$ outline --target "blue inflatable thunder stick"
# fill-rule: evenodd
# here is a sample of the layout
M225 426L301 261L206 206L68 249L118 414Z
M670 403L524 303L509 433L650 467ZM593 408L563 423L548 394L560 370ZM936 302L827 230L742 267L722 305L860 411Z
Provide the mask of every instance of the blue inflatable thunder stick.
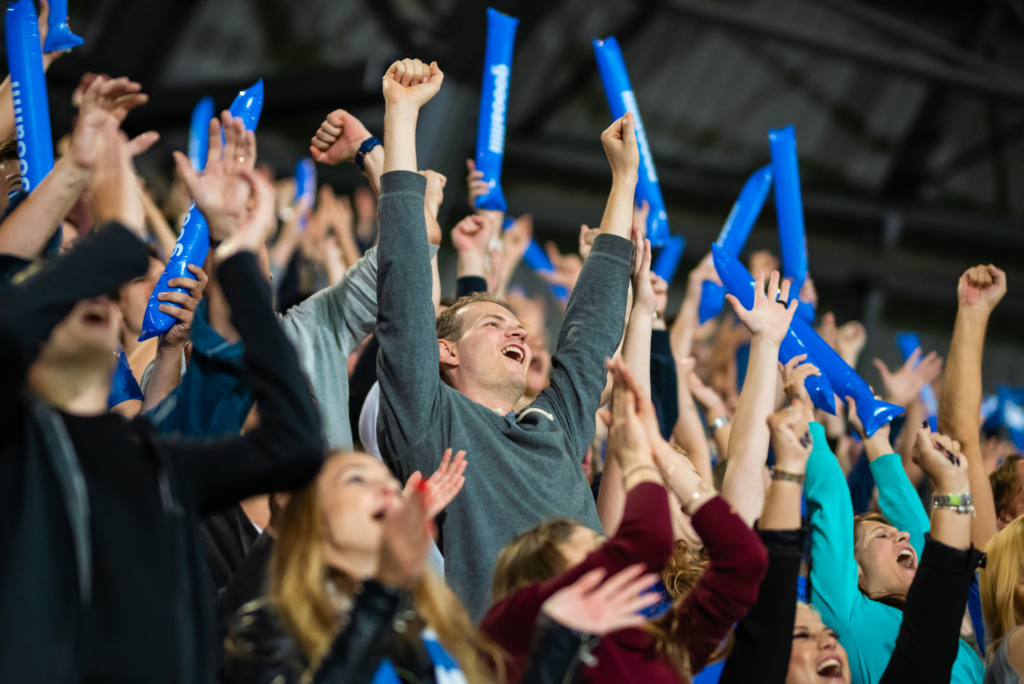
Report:
M655 248L668 241L670 234L666 210L646 133L619 46L614 36L603 40L593 39L595 55L607 99L614 119L619 119L628 111L634 115L635 131L640 153L640 165L635 195L635 200L638 206L645 200L649 203L646 236Z
M49 7L48 34L43 47L43 52L52 52L62 50L68 50L82 44L84 40L70 31L67 23L68 9L66 0L50 0Z
M5 33L11 82L22 190L27 193L32 192L54 166L53 147L45 75L43 67L36 12L32 0L17 0L8 4L5 21ZM59 224L46 249L48 255L53 256L59 251L62 231Z
M757 170L749 177L724 224L716 243L729 256L737 260L759 215L772 184L773 176L773 166L769 164ZM714 317L721 311L724 305L726 288L711 281L703 281L701 299L699 307L699 322L702 324Z
M793 358L802 354L808 354L804 363L810 363L818 367L822 374L818 376L809 376L805 382L805 386L812 401L816 407L835 415L835 401L833 387L816 357L797 336L791 326L780 346L779 359L785 364ZM716 270L726 290L738 299L743 306L749 310L753 306L756 284L754 278L744 266L717 244L712 244L712 254Z
M483 172L483 179L488 185L488 191L475 199L474 206L481 209L505 211L507 207L500 181L504 153L508 97L515 33L519 20L488 7L487 11L488 25L483 82L479 113L475 162L477 170Z
M869 386L860 377L813 329L810 324L799 316L794 316L791 327L815 360L815 364L827 377L841 398L851 397L856 401L858 414L867 435L871 436L882 426L905 411L902 407L884 402L875 398Z
M158 310L161 304L178 305L168 302L158 300L159 293L170 291L186 292L180 288L170 288L167 284L170 280L181 277L194 278L186 266L191 265L202 266L205 261L209 247L209 229L205 218L193 202L187 214L167 265L154 289L146 309L140 341L162 334L176 322L175 318ZM229 110L232 116L242 118L247 130L255 130L263 106L263 79L237 95Z
M925 384L920 391L920 397L926 409L929 423L931 427L932 431L937 431L937 418L938 402L931 384ZM910 332L906 333L898 332L896 335L896 341L905 362L915 351L921 347L919 336L916 332Z
M652 271L670 284L672 281L678 269L679 263L685 247L685 238L681 235L672 235L663 244L658 253L651 267Z
M807 277L807 255L804 220L794 127L788 126L780 129L769 129L769 139L774 175L776 209L782 258L782 276L792 280L793 293L798 294ZM808 322L813 322L815 316L813 304L801 301L797 313Z
M315 164L312 159L307 157L300 160L295 166L296 199L303 207L311 209L314 205L317 180ZM304 211L299 213L299 229L304 231L308 222L308 212Z
M214 102L212 97L206 96L197 103L192 112L188 142L188 157L193 168L200 173L205 169L208 154L209 132L210 121L214 118Z
M123 349L118 349L117 356L117 364L114 371L108 398L108 408L112 408L125 401L132 400L143 400L144 396L132 372Z

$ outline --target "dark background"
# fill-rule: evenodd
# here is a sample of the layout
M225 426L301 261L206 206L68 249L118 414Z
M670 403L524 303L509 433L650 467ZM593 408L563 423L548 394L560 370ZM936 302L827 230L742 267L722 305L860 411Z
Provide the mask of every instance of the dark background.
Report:
M504 187L511 213L533 213L537 237L574 250L580 223L599 224L611 177L597 136L611 122L589 41L615 34L622 47L657 164L673 232L685 235L688 243L669 309L677 307L686 272L708 251L747 175L769 160L767 129L790 124L796 125L811 268L824 310L834 310L839 321L863 320L870 338L860 369L870 384L879 382L869 358L898 359L893 334L898 330L919 330L926 348L946 353L955 310L957 278L966 267L992 261L1008 272L1009 293L993 317L985 369L988 392L997 382L1024 383L1024 191L1024 2L1018 0L531 0L483 2L468 0L70 0L71 27L87 42L52 65L48 78L54 137L71 128L70 95L85 70L140 80L152 100L125 122L130 133L159 129L163 141L138 162L140 170L156 188L167 187L172 149L185 149L190 109L207 93L224 109L238 90L264 77L267 98L258 133L261 157L287 175L327 111L346 107L381 135L380 79L391 60L407 56L437 60L446 75L444 89L420 116L419 163L449 176L441 223L447 229L467 212L464 159L473 155L486 26L487 5L520 17L511 82ZM774 210L770 199L747 245L778 251ZM344 192L360 180L355 168L319 166L320 178ZM442 259L445 289L453 288L454 259L447 248Z

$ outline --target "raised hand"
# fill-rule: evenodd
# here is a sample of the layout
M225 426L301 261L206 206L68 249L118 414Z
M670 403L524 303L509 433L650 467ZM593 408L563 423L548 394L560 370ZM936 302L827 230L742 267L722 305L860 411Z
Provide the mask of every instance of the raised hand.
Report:
M554 242L548 241L545 245L545 250L555 268L554 272L541 272L537 274L550 283L563 286L571 293L574 288L582 269L583 262L579 256L571 253L563 255Z
M433 170L420 171L419 173L427 179L427 184L424 201L427 208L436 219L440 206L444 198L444 190L447 180L445 176ZM439 244L439 240L434 244Z
M235 232L221 242L215 252L216 261L220 262L240 251L256 252L264 245L276 226L274 189L268 180L261 174L249 169L239 168L237 172L246 182L255 201L251 210L241 218Z
M609 429L607 448L608 454L619 462L622 472L628 474L639 466L653 466L651 445L646 424L650 422L653 406L620 358L606 362L614 380L612 410L601 410L600 417ZM655 430L657 428L657 419L654 415Z
M709 252L689 274L688 279L688 283L687 296L699 296L701 292L701 286L704 281L710 281L721 286L721 281L715 268L712 254Z
M643 238L643 232L639 225L634 223L632 227L631 237L634 244L634 253L632 275L633 297L633 310L639 315L646 315L649 319L654 312L657 303L650 269L651 263L651 248L650 241Z
M1006 277L1003 271L990 264L987 266L981 265L970 268L961 277L958 284L958 296L959 304L962 309L974 310L986 314L990 313L1006 293Z
M69 149L70 160L79 168L89 170L94 168L103 143L104 128L111 126L111 120L119 125L130 110L148 101L148 96L140 92L142 86L123 77L111 80L104 76L97 76L91 81L82 98L78 118ZM128 143L126 151L133 156L149 149L160 137L154 130L142 134Z
M784 365L779 361L779 367L783 377L784 390L790 402L797 400L804 402L810 402L809 394L806 389L805 382L808 376L821 376L820 370L811 363L806 363L808 354L802 354L792 358Z
M173 347L179 347L188 341L195 310L202 298L204 290L209 280L205 272L198 266L190 264L186 266L196 279L185 277L171 279L168 283L168 287L187 289L187 293L171 291L163 292L157 296L160 301L170 303L158 305L159 310L178 320L164 333L160 337L160 345L166 348Z
M632 113L627 112L624 116L612 123L601 135L601 141L612 169L613 177L635 177L638 171L640 157L634 127L634 118Z
M812 449L812 439L809 429L809 419L813 419L813 409L809 401L795 398L791 404L768 417L767 421L771 435L771 442L779 469L790 473L801 474L806 471L806 464Z
M921 354L921 349L917 348L908 358L900 369L895 373L891 373L883 361L877 358L872 361L881 375L886 391L886 401L895 404L906 407L914 400L924 385L931 383L941 374L943 360L935 351L931 352L918 364Z
M475 208L475 202L476 198L487 193L489 189L488 183L483 180L484 172L476 169L474 159L467 159L466 162L468 172L467 174L468 198L470 208Z
M443 456L442 461L438 468L425 484L426 498L426 510L431 519L437 516L455 497L461 490L465 482L464 472L468 462L464 461L465 451L460 450L452 459L452 449L448 447ZM421 473L417 470L408 479L403 491L403 497L409 498L420 487L423 480Z
M118 221L138 235L142 234L144 223L144 212L140 197L140 192L132 158L132 148L115 117L107 117L95 130L98 137L96 142L97 150L88 196L90 212L96 226L108 221Z
M491 239L488 221L480 215L472 214L462 219L452 230L451 235L452 244L460 254L478 254L482 257L487 251Z
M383 584L394 587L409 589L414 588L424 574L434 526L428 507L426 482L420 482L410 495L394 499L385 513L382 542L378 556L377 580Z
M786 305L789 298L790 282L784 281L780 292L779 286L780 274L776 271L772 271L766 296L763 273L759 273L756 284L752 309L748 311L733 295L727 293L726 297L732 305L737 315L754 336L761 336L774 342L779 345L787 332L798 304L795 298Z
M706 415L706 419L709 423L720 417L728 417L729 413L725 403L717 392L703 383L696 373L692 372L696 362L693 356L677 362L677 374L687 373L687 379L690 391L696 401L700 403Z
M353 162L361 144L372 136L358 119L343 109L339 109L328 114L311 140L310 152L315 161L332 165L336 165L344 161Z
M212 241L221 241L234 233L245 212L250 193L250 183L243 177L243 172L252 172L255 166L256 144L254 132L246 130L241 117L232 117L228 111L223 111L220 120L212 119L209 125L209 145L206 166L202 176L193 169L187 156L180 152L173 152L177 169L197 206L207 220ZM222 127L224 132L224 144L220 143Z
M594 240L600 232L600 228L591 228L585 224L581 225L579 244L579 255L582 260L586 261L592 248Z
M625 569L603 582L606 572L603 568L598 568L583 575L574 583L554 593L542 606L543 613L560 624L578 632L599 636L642 625L648 619L640 612L660 601L660 594L648 590L659 580L656 573L643 574L644 564L636 564Z
M866 331L862 323L852 320L845 323L836 330L835 347L838 354L852 367L856 367L859 355L867 340Z
M439 90L444 77L436 62L432 62L428 65L417 59L404 59L393 63L383 78L383 91L385 102L388 107L405 106L417 110L427 103Z
M933 433L926 425L919 428L916 435L912 455L913 462L924 471L932 482L936 492L949 494L970 493L970 484L967 472L967 458L962 456L959 442L938 433Z

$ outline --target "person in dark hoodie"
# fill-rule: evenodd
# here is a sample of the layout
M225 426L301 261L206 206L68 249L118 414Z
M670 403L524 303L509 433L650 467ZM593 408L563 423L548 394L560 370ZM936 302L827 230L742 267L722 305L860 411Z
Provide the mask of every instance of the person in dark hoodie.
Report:
M0 511L0 681L57 684L100 681L209 682L213 679L213 628L210 587L196 525L198 516L249 495L304 486L320 468L322 448L321 424L293 348L272 311L269 288L253 255L273 227L273 190L266 181L245 170L235 179L250 188L252 209L245 215L212 219L213 264L232 310L232 321L246 342L245 365L261 408L261 427L243 436L209 441L159 439L144 420L129 422L106 410L119 328L107 293L144 272L148 265L145 247L137 237L144 221L129 147L116 117L110 116L101 128L102 148L90 187L90 206L97 228L72 249L0 294Z

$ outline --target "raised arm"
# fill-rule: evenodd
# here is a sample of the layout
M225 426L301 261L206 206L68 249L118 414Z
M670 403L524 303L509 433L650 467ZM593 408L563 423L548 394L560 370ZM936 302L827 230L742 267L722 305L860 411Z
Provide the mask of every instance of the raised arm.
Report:
M757 601L736 628L734 646L722 674L721 683L726 684L755 681L784 682L789 665L797 597L797 581L804 545L801 515L801 480L805 475L806 463L811 451L811 441L807 419L813 415L813 408L797 400L769 418L772 444L777 459L773 479L758 526L758 532L768 552L769 564L767 573L760 586Z
M888 684L910 680L932 682L949 681L957 655L960 630L970 586L982 554L971 546L971 513L966 509L958 510L947 501L932 509L932 537L926 542L919 567L908 592L901 625L892 656L880 682ZM937 495L970 496L970 484L967 462L963 459L958 445L947 437L920 428L914 431L914 463L927 474Z
M97 77L86 91L68 154L58 160L53 169L0 225L0 252L33 260L40 255L56 228L89 184L101 153L105 128L119 125L130 109L147 102L147 96L139 92L141 86L124 78L110 80L104 77ZM154 131L142 135L128 143L128 151L133 156L148 149L160 137ZM133 192L140 192L135 184Z
M938 428L940 432L958 441L967 464L977 517L972 522L972 543L982 550L997 530L995 506L982 459L979 434L980 412L982 389L982 355L989 316L1006 292L1006 277L1004 272L992 265L979 265L968 270L960 278L957 291L959 304L939 404Z
M617 120L602 133L601 140L612 169L612 187L600 227L601 233L608 233L628 239L631 230L634 202L634 194L638 176L639 152L634 129L634 118L632 113L626 113L623 117Z
M655 304L649 274L651 258L651 249L649 241L641 239L638 225L634 225L632 235L638 256L635 262L632 280L634 297L633 304L622 347L622 359L637 383L637 391L644 396L650 396L650 360L652 316ZM624 509L626 494L622 480L623 473L617 459L607 459L597 499L598 514L606 534L613 534L618 527Z
M769 432L766 421L775 409L779 346L788 329L798 303L795 297L786 305L789 295L789 280L782 283L781 293L779 287L780 273L773 271L765 294L764 274L760 274L755 290L753 307L748 312L733 295L726 295L737 314L752 334L747 372L734 418L728 446L728 466L722 488L722 495L734 505L742 518L751 526L760 513L764 500L764 469L768 454Z
M439 372L439 354L434 311L430 299L432 279L423 201L428 179L416 172L415 128L419 110L439 89L443 76L435 63L428 67L417 60L406 60L392 65L385 76L383 89L386 103L384 161L386 172L382 177L379 207L380 239L378 249L377 299L378 307L376 338L381 348L377 363L380 386L380 415L378 426L382 454L404 481L414 470L433 470L442 448L438 417L442 390ZM417 453L431 462L417 461Z
M260 272L255 254L264 244L275 223L273 189L266 179L249 169L237 169L238 173L250 187L254 198L254 210L241 218L235 231L216 248L214 256L219 281L230 306L233 324L246 342L244 363L260 412L260 426L240 437L214 442L164 440L162 445L178 473L179 480L188 502L200 513L206 513L226 504L257 494L303 486L320 468L322 441L319 416L299 366L298 358L272 310L269 284Z

